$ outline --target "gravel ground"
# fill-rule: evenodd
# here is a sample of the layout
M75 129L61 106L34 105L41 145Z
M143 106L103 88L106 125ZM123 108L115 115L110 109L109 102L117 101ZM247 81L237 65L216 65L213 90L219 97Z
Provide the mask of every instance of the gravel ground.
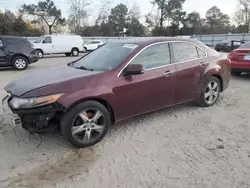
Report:
M131 119L118 124L111 128L104 140L95 146L85 149L77 150L72 147L58 134L34 135L30 136L26 131L19 127L15 127L7 123L9 115L0 114L0 187L27 187L31 188L46 187L68 187L105 188L116 187L127 188L149 188L153 187L186 188L192 187L197 188L250 188L250 130L249 126L250 118L249 108L250 104L250 75L244 75L240 77L233 78L227 91L223 93L217 105L210 108L202 108L189 104L181 105L168 109ZM29 67L27 71L0 70L0 98L5 95L3 88L9 81L30 71L34 71L38 69L65 63L75 58L69 57L57 57L51 58L43 58L40 62Z

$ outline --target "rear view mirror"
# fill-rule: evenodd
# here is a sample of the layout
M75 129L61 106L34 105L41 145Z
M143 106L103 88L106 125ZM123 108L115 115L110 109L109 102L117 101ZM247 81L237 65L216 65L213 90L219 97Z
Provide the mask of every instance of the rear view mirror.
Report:
M144 66L140 64L131 64L129 65L128 65L124 73L124 76L135 75L143 74L145 71Z

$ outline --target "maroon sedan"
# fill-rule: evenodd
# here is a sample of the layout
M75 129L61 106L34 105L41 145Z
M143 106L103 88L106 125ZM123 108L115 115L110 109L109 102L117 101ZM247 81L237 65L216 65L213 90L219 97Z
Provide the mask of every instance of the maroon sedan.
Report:
M97 143L104 137L110 125L121 120L161 109L167 107L190 101L195 101L200 105L206 107L214 105L219 97L220 93L228 87L230 75L230 60L224 59L216 52L208 47L197 41L179 39L175 38L163 38L165 39L143 40L138 40L113 43L109 43L80 59L66 65L47 69L32 73L25 76L8 84L4 89L10 94L4 99L14 114L18 114L23 127L31 132L40 132L47 131L49 128L60 124L60 129L63 136L72 144L77 147L86 147Z

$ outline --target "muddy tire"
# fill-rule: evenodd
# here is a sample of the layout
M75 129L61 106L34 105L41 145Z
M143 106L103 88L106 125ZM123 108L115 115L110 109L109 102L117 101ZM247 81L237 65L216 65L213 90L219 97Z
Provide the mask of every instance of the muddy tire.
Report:
M67 112L62 117L60 126L61 132L65 139L74 146L78 148L82 148L94 145L104 138L107 132L110 124L110 115L106 107L99 103L95 101L86 101L81 103L80 103L73 107Z

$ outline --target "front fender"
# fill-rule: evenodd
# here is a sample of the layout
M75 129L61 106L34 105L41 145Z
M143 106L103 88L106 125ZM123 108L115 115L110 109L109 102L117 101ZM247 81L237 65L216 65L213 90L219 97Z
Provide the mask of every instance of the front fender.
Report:
M75 105L76 104L82 101L90 99L100 99L106 101L113 108L114 112L116 111L117 101L115 96L113 92L106 87L102 87L98 88L91 88L75 91L77 92L70 93L66 93L57 101L66 108L68 109Z

